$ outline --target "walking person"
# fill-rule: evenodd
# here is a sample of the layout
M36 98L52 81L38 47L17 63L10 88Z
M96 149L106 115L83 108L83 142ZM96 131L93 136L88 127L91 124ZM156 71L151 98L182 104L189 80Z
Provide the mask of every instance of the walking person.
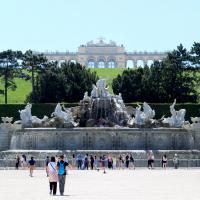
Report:
M162 156L162 162L161 160L162 164L162 168L166 169L167 165L167 156L165 155Z
M130 167L134 169L135 169L134 160L133 156L131 154L130 157Z
M51 157L51 159L47 166L47 168L49 179L50 193L49 193L51 196L52 192L53 190L53 195L56 195L57 190L58 174L57 169L57 165L55 157Z
M176 154L175 153L173 160L174 168L177 169L178 169L179 163L178 155Z
M129 161L130 163L129 155L126 155L125 160L125 164L127 169L129 169Z
M33 177L33 171L35 168L36 160L35 162L34 157L31 157L31 160L29 160L29 169L30 173L29 176L32 177Z
M90 165L92 171L94 167L94 158L91 154L90 159Z
M72 169L75 169L76 165L76 158L74 153L72 156Z
M15 168L17 171L19 168L20 159L19 155L16 155L16 159Z
M119 169L122 169L124 164L124 161L122 155L120 155L119 158Z
M102 157L101 163L102 161L102 167L104 175L106 172L105 168L106 170L106 156L104 154Z
M64 194L65 183L66 177L66 167L69 165L67 161L66 163L64 160L64 156L62 154L60 157L60 161L58 161L57 165L58 175L59 185L60 195L63 196Z
M47 156L45 160L45 164L46 174L48 178L48 165L50 161L49 156ZM54 158L55 158L55 157L54 156Z
M148 154L147 158L148 160L148 167L149 169L153 169L154 165L154 155L152 151L149 151Z
M116 169L117 163L116 155L115 157L114 155L112 159L113 161L113 169Z
M99 170L98 165L98 160L96 154L94 157L94 168L95 170Z
M21 165L23 169L25 169L27 165L26 160L26 155L24 153L21 157Z
M77 169L79 170L80 169L81 171L82 167L82 156L83 155L79 154L77 156Z
M108 169L113 169L113 160L111 156L108 156Z
M88 154L86 154L84 158L84 169L87 169L88 170L89 165Z

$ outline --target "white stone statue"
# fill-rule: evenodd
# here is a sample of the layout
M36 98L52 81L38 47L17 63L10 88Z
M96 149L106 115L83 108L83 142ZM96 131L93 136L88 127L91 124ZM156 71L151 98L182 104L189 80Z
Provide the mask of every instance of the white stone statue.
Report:
M19 110L21 121L22 126L26 127L30 127L35 124L39 125L48 120L48 117L46 116L43 117L43 119L40 119L36 116L32 116L31 112L32 106L32 104L28 103L26 104L28 105L26 105L24 110Z
M85 92L84 94L83 101L90 101L92 99L88 96L88 92Z
M32 104L28 103L27 104L25 107L25 109L21 110L19 110L21 122L23 126L31 126L32 124L32 120L31 122L32 116L31 112Z
M140 125L145 125L146 122L151 121L152 121L155 115L155 111L152 109L151 108L145 101L143 104L143 112L141 111L141 107L139 104L137 108L136 106L135 113L135 121L134 119L135 124Z
M170 107L170 109L171 117L165 118L164 118L162 122L164 123L168 123L171 127L182 127L184 125L185 119L185 115L186 111L185 109L181 109L178 111L175 110L176 98L173 103Z
M155 116L155 110L153 110L145 101L143 104L143 111L145 115L145 120L149 120L154 118Z
M109 97L110 95L108 91L108 87L106 87L106 83L105 79L99 79L96 84L96 85L97 86L93 85L93 89L91 93L91 97L94 98L96 98Z
M63 107L65 111L62 110L62 107L59 102L56 106L55 111L50 115L53 116L60 118L64 120L64 123L71 123L75 126L77 125L74 121L72 114L70 109L65 108L63 104Z

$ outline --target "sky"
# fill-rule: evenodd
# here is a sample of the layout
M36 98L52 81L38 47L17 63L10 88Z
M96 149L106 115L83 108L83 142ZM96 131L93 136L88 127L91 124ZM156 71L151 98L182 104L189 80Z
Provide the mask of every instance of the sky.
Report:
M80 45L100 37L105 37L107 41L112 40L125 46L126 51L166 51L175 49L181 43L189 50L193 43L200 41L200 27L199 23L200 19L200 0L0 0L0 51L10 49L24 51L30 49L38 51L66 51L75 52Z

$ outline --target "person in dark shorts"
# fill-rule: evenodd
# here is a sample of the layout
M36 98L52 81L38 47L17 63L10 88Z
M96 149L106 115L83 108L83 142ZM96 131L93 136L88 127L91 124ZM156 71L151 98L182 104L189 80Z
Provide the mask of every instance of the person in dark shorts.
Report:
M162 162L161 160L162 164L162 168L166 169L167 165L167 156L165 155L162 156Z
M33 170L35 169L35 165L36 161L35 162L34 157L31 157L31 161L30 159L28 163L29 163L29 165L30 175L28 176L33 177Z
M60 195L63 196L64 194L65 183L66 177L66 167L69 165L68 162L64 161L64 157L62 154L60 157L60 162L59 160L57 164L58 176L59 185Z

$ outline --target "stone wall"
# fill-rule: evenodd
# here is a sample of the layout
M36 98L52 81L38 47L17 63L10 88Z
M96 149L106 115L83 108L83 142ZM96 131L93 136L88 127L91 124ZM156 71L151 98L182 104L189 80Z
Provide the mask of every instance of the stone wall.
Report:
M126 128L81 128L67 129L45 128L28 128L26 129L18 130L13 133L10 144L10 149L24 149L29 150L33 149L38 150L54 150L58 149L63 150L187 150L200 149L200 134L192 131L188 131L184 129L174 128L162 128L148 129Z

